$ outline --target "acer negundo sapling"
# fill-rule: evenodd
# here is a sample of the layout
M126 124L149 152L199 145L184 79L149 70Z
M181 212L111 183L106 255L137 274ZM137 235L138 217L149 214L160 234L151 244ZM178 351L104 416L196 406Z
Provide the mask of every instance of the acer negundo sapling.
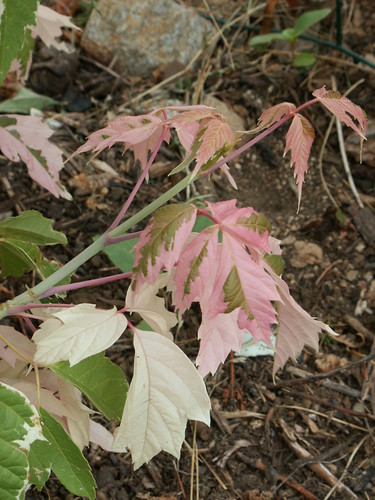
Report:
M271 346L271 335L276 327L273 375L290 357L295 358L306 344L317 350L319 333L323 330L335 334L329 326L313 318L294 301L282 276L282 261L279 241L270 235L271 225L267 218L251 207L238 207L236 199L197 206L192 203L167 203L193 181L220 168L235 188L227 163L291 119L284 154L290 152L298 189L298 209L314 133L312 125L301 113L305 107L320 103L365 139L366 118L362 109L338 93L321 88L313 92L313 99L297 108L294 104L285 102L265 110L252 133L258 135L235 151L235 146L242 134L233 132L224 117L214 109L201 105L160 108L143 115L118 117L103 128L91 134L72 156L89 151L95 156L117 143L123 143L123 151L131 150L141 167L141 174L133 190L107 231L75 258L36 286L3 305L0 316L20 315L41 322L30 341L16 331L10 341L0 328L0 338L12 351L15 362L22 365L17 382L32 380L36 389L27 394L32 407L40 408L41 417L53 430L60 421L63 430L80 449L92 442L100 444L104 449L120 452L130 450L135 469L163 450L178 458L184 437L187 418L210 423L210 402L202 377L214 373L232 350L239 351L246 331ZM139 212L125 220L128 209L148 173L163 142L169 143L174 132L186 152L186 158L169 173L186 172L184 179ZM122 274L71 284L59 285L60 281L97 253L112 245L134 239L135 255L132 269ZM124 295L124 308L103 310L92 304L39 304L40 300L74 289L102 284L130 277L131 283ZM201 308L201 323L197 333L200 344L195 366L173 341L172 329L195 301ZM128 391L125 379L104 354L127 330L132 336L135 350L134 373ZM113 435L92 418L90 409L81 402L82 392L104 416L119 423ZM131 323L132 312L138 312L152 330L142 330ZM150 220L142 232L128 233L132 228L151 215ZM169 296L172 307L167 308L158 293L163 288ZM193 232L197 218L208 220L200 232ZM91 482L87 496L94 499ZM67 481L61 472L55 470L61 481ZM4 358L0 363L11 363Z

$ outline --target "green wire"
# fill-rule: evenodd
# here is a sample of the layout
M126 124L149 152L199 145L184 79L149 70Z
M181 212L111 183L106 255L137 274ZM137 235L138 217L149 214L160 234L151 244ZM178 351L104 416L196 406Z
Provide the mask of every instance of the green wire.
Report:
M305 40L310 41L314 43L332 48L341 52L351 57L354 61L363 63L375 70L375 64L353 51L344 47L340 44L342 40L341 21L341 4L340 0L337 0L337 11L336 26L340 21L340 27L337 31L337 42L335 43L314 36L308 35L300 35L298 38ZM242 26L238 24L234 24L230 26L230 29L235 29L242 28L248 31L253 31L257 32L261 30L259 26L246 25ZM219 18L215 20L219 25L224 26L227 21ZM209 19L211 17L201 12L200 16ZM281 30L272 29L271 32L274 33L281 33Z

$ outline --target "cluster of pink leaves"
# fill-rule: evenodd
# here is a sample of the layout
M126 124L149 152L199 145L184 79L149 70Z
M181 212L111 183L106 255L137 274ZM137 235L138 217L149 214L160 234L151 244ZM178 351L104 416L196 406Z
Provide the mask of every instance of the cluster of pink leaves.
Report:
M258 127L251 132L256 133L270 127L274 124L279 122L284 118L293 118L286 136L286 143L284 153L284 157L289 150L291 153L291 168L294 164L294 176L297 180L298 192L298 208L300 204L305 173L307 172L310 153L315 134L314 128L304 116L298 112L295 112L296 108L294 104L288 102L284 102L270 108L265 111L258 120ZM366 125L367 123L366 116L363 110L337 91L327 91L324 87L314 91L312 95L316 98L310 102L318 101L342 122L353 129L361 137L361 141L365 140ZM353 118L358 121L358 126L354 123Z
M165 142L169 143L170 137L170 129L175 129L180 142L187 153L188 157L193 153L191 160L195 160L194 174L196 175L201 169L217 152L229 150L235 144L235 135L224 117L214 109L203 105L194 106L177 106L156 109L150 113L136 116L125 116L119 117L112 121L105 127L95 132L89 136L85 144L78 148L72 157L83 152L93 151L95 156L101 152L117 143L124 143L123 153L129 150L133 151L135 160L138 160L142 170L146 168L149 153L154 151L163 133ZM228 172L227 165L222 165L223 170L233 185L234 181ZM168 118L166 114L173 114Z
M290 295L286 284L269 263L269 256L281 254L278 242L269 235L270 225L266 218L250 208L237 208L235 200L207 204L207 208L199 211L194 205L170 205L157 211L149 225L141 234L136 250L132 287L136 294L145 283L154 284L162 270L170 275L168 287L171 291L176 310L182 315L195 301L200 304L202 319L198 334L201 341L197 361L201 375L215 373L220 363L224 362L230 351L240 351L245 332L250 332L254 338L271 344L272 325L278 325L277 341L274 366L274 372L284 365L288 357L295 357L305 344L317 349L319 332L323 329L333 333L328 326L314 319L299 306ZM191 233L198 213L211 219L214 223L199 233Z

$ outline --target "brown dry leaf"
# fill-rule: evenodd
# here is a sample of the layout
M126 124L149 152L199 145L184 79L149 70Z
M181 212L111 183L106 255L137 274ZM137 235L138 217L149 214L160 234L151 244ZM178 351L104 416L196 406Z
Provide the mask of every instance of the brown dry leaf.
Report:
M317 359L315 360L315 364L318 370L323 373L339 368L345 365L349 362L347 358L338 356L334 354L325 354L321 353L317 355Z

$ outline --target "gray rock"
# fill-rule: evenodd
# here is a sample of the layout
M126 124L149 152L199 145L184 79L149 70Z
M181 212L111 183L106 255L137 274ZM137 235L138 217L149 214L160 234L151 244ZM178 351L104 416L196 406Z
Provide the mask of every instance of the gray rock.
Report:
M196 53L213 33L213 27L209 22L202 18L192 9L179 5L172 0L99 0L97 7L92 13L86 27L81 46L92 56L106 65L117 55L116 67L120 72L125 71L125 75L147 77L157 68L177 61L184 65L188 64Z

